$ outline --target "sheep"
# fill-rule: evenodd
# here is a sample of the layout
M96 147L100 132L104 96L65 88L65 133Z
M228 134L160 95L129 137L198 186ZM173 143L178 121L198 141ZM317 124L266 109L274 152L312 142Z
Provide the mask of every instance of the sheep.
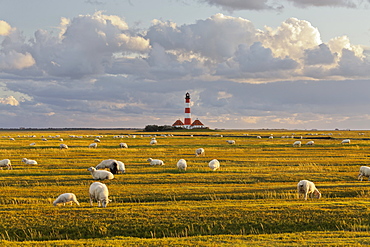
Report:
M198 156L203 155L204 157L205 153L205 150L203 148L199 148L197 149L196 150L195 155Z
M301 141L296 141L293 143L293 147L301 147Z
M95 168L97 169L95 170L109 168L112 166L112 163L117 162L115 159L106 159L108 160L104 160L99 163Z
M118 172L125 173L125 164L124 163L120 161L116 161L117 165L117 174Z
M34 142L28 145L32 146L36 145L36 143Z
M260 136L255 137L258 139L259 139L263 138Z
M214 171L215 171L220 168L220 164L218 160L216 159L214 159L209 162L209 167Z
M89 189L90 201L90 206L93 206L93 200L96 200L98 203L98 207L103 206L101 207L105 208L111 200L108 198L109 194L109 192L107 186L104 184L99 182L95 182L91 184Z
M306 180L302 180L298 182L297 187L298 198L301 196L299 195L304 195L304 199L307 200L307 199L308 194L312 194L310 196L312 199L314 195L317 199L319 199L321 198L321 194L317 189L314 183L310 181Z
M94 139L94 142L100 142L100 139Z
M3 167L7 167L9 169L7 170L12 170L11 161L8 159L4 159L0 161L0 168L2 171Z
M150 142L150 146L151 145L157 144L157 140L154 138L152 138Z
M65 193L60 195L59 195L57 199L53 202L53 205L56 206L59 204L63 203L63 205L64 207L66 203L68 203L72 205L74 201L79 207L80 205L76 198L76 195L72 193Z
M227 140L226 142L230 144L235 144L235 140Z
M92 148L97 148L97 143L92 143L87 147Z
M114 177L114 176L111 172L104 170L97 170L93 167L90 167L86 170L90 171L94 180L100 180L109 179L113 179Z
M314 145L314 141L310 141L306 143L306 145L313 146Z
M128 148L128 145L125 143L121 143L118 145L122 148Z
M65 144L61 144L59 145L60 149L68 149L68 146Z
M358 176L358 180L361 180L362 182L363 178L364 177L368 177L368 180L370 180L370 167L366 166L361 166L359 172Z
M185 159L180 159L177 163L177 167L179 170L183 170L186 171L187 165L187 163Z
M152 165L164 165L164 162L162 160L149 158L146 160L151 163L149 164Z
M22 161L23 162L28 165L33 165L38 164L37 161L28 159L27 158L23 158Z
M350 144L350 139L345 139L340 143L343 144Z

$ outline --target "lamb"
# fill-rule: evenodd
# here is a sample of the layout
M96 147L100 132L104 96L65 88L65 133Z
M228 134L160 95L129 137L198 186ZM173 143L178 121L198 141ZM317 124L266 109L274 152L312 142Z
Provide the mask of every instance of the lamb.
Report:
M313 146L314 145L314 141L310 141L306 143L306 145Z
M7 170L12 170L11 161L8 159L4 159L0 161L0 169L2 170L3 167L7 167L9 169Z
M293 147L301 147L301 141L296 141L293 143Z
M152 138L150 142L151 145L157 144L157 140L154 138Z
M28 165L33 165L38 164L37 161L28 159L27 158L23 158L22 161L23 162Z
M149 158L146 160L151 163L149 164L152 165L164 165L164 162L162 160Z
M114 177L114 176L111 172L104 170L97 170L93 167L90 167L86 170L90 171L94 180L100 180L109 179L113 179Z
M218 160L216 159L214 159L209 162L209 167L214 171L215 171L220 168L220 164Z
M122 148L128 148L128 145L125 143L121 143L118 145Z
M358 176L358 180L362 179L361 180L362 182L363 178L364 177L368 177L368 180L370 180L370 167L366 166L361 166L359 172Z
M235 144L235 140L227 140L226 142L230 144Z
M93 206L93 200L96 200L98 203L98 207L103 206L101 207L105 208L111 200L108 198L109 194L109 192L107 186L104 184L99 182L95 182L91 184L89 189L90 201L90 206Z
M343 144L350 144L350 139L345 139L340 143Z
M92 148L97 148L97 143L92 143L87 147Z
M177 163L177 167L179 170L183 170L186 171L187 165L187 163L185 159L180 159Z
M198 156L203 155L204 157L205 153L205 150L203 148L199 148L197 149L196 150L195 155Z
M310 196L312 199L314 195L317 199L319 199L321 198L321 194L317 189L314 183L310 181L306 180L301 180L297 185L298 199L302 193L303 196L304 194L304 199L307 200L307 199L308 194L312 194Z
M56 206L59 204L63 203L63 205L64 207L66 203L68 203L72 205L74 201L79 207L80 205L76 198L75 194L71 193L65 193L60 195L59 195L57 199L53 202L53 205Z
M65 144L61 144L59 145L60 149L68 149L68 146Z

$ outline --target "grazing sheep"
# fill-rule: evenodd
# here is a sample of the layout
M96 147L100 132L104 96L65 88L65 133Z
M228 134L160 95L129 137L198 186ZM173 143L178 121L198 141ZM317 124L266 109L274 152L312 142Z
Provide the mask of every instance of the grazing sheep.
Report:
M157 144L157 140L154 138L152 138L150 142L151 145Z
M94 139L94 142L100 142L100 139Z
M343 144L350 144L350 139L345 139L340 143Z
M115 159L108 159L106 160L101 161L95 168L98 169L96 170L101 169L110 168L112 165L112 163L117 162Z
M226 142L230 144L235 144L235 140L227 140Z
M186 171L187 165L187 163L185 159L180 159L177 163L177 167L179 170L183 170Z
M87 147L92 148L97 148L97 143L92 143Z
M0 161L0 168L2 171L3 167L7 167L9 169L7 170L12 170L11 161L8 159L4 159Z
M23 158L22 161L23 162L28 165L33 165L38 164L37 161L28 159L27 158Z
M261 136L257 136L257 139L261 139L262 137Z
M125 164L124 163L120 161L116 161L117 165L117 174L118 172L125 173Z
M205 150L203 148L199 148L197 149L196 150L195 155L198 156L203 155L204 157L205 153Z
M317 199L319 199L321 198L321 194L317 189L314 183L310 181L306 180L301 180L297 185L298 198L300 198L300 195L304 195L304 199L307 200L307 199L308 194L312 194L310 196L312 199L314 195Z
M214 159L209 162L209 167L214 171L220 168L220 164L218 160L216 159Z
M15 139L13 138L8 139L11 141L15 141Z
M32 146L36 145L36 143L34 142L28 145Z
M313 146L314 145L314 141L310 141L306 143L306 145Z
M368 177L368 180L370 180L370 167L366 166L361 166L359 172L358 176L358 180L361 180L362 182L363 178L364 177Z
M54 206L58 206L56 205L59 204L63 203L63 205L64 207L66 203L68 203L72 205L74 201L79 207L80 205L76 198L75 194L71 193L65 193L58 196L58 197L53 203Z
M93 206L93 202L95 199L98 203L98 207L103 206L101 207L105 208L111 200L108 199L109 193L107 186L104 184L99 182L95 182L91 184L89 189L90 201L90 206Z
M65 144L61 144L59 145L60 149L68 149L68 146Z
M296 141L293 143L293 147L301 147L301 141Z
M164 162L162 160L149 158L146 160L151 163L149 164L152 165L164 165Z
M122 148L128 148L128 145L125 143L121 143L118 145Z
M113 179L114 177L114 176L111 172L104 170L97 170L93 167L90 167L86 170L90 171L94 180L100 180L109 179Z

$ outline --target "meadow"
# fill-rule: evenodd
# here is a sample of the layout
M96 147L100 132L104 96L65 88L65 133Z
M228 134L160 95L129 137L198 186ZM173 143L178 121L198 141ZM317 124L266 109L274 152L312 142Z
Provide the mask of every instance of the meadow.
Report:
M237 246L329 246L370 245L369 180L357 181L359 166L370 164L370 131L303 131L247 130L196 132L148 133L138 131L112 130L63 130L37 131L27 130L11 131L1 130L0 135L0 159L11 159L14 170L0 170L0 246ZM111 201L106 208L98 208L96 202L90 207L88 189L93 180L88 168L110 158L125 162L126 173L115 175L115 179L102 181L108 186ZM297 199L297 183L303 179L313 181L322 195L322 199ZM81 205L52 206L52 203L61 193L74 192ZM181 157L187 160L188 168L185 172L177 170L176 163ZM213 159L218 159L222 167L216 171L209 170L208 162ZM149 166L148 157L164 160L165 166ZM300 139L303 144L311 140L316 141L314 146L293 147L292 143ZM22 158L37 159L38 165L27 165L21 162ZM88 147L98 135L101 141L96 149ZM200 147L205 148L205 156L195 157L195 150ZM151 137L142 135L156 135L158 145L149 145ZM341 141L347 138L351 139L350 145L342 145ZM119 148L120 141L129 144L127 149ZM58 149L61 143L67 144L69 149ZM225 140L235 140L236 144L230 145ZM42 136L48 141L41 141ZM274 139L267 138L272 134ZM65 140L60 141L58 135ZM33 141L36 145L30 146Z

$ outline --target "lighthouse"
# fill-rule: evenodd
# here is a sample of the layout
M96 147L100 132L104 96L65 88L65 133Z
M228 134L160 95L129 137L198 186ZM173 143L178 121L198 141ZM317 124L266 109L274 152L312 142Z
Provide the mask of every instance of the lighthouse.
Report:
M188 91L185 95L185 113L184 122L183 122L179 119L173 124L172 125L172 126L177 128L194 129L201 129L199 128L205 129L209 127L205 127L201 121L197 119L192 123L191 120L190 101L190 94Z
M185 113L184 124L184 128L190 129L191 127L191 119L190 102L190 95L188 91L185 96Z

